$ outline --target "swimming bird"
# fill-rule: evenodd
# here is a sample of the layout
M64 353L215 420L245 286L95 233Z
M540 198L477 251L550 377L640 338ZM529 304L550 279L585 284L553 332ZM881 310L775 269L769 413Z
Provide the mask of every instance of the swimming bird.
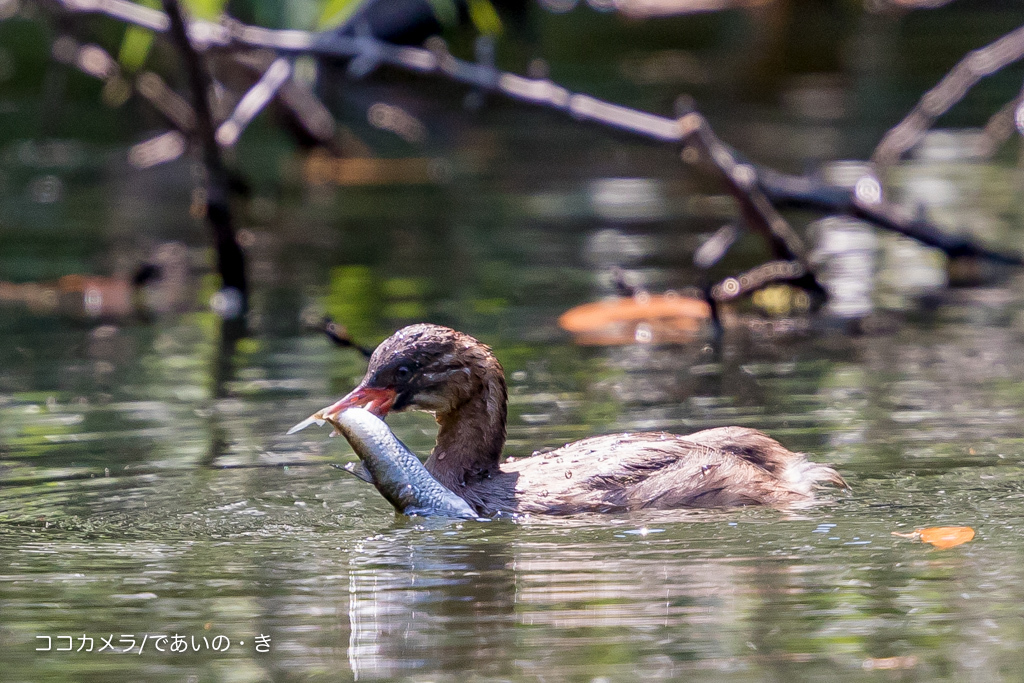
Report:
M782 509L812 504L817 484L847 487L844 479L831 467L811 462L758 430L736 426L708 429L686 436L662 432L632 432L590 437L532 457L500 462L506 438L507 390L503 368L489 347L469 335L439 325L418 323L397 331L374 350L365 377L348 395L295 426L290 434L314 423L330 422L336 426L343 411L359 405L380 419L392 412L415 409L434 413L438 426L436 445L424 465L435 480L469 504L478 515L489 516L499 512L556 514L622 511L649 508L723 508L746 505L763 505ZM372 474L361 468L354 473L371 482Z

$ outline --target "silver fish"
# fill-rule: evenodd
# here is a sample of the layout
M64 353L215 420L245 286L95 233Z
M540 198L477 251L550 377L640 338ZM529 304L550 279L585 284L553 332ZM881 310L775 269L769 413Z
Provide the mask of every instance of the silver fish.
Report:
M328 420L348 441L366 469L356 476L367 474L377 489L399 512L406 515L441 516L475 519L479 517L468 503L438 482L411 451L397 438L384 421L363 408L349 408L337 416Z

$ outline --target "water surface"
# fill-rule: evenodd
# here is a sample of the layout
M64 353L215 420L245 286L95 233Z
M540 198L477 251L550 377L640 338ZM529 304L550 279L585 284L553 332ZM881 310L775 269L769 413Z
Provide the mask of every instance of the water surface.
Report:
M225 328L206 305L215 288L203 225L188 215L191 169L186 161L140 174L123 163L127 141L71 141L59 165L28 137L5 141L0 280L42 287L0 306L0 680L108 680L114 674L156 681L362 680L678 680L701 676L727 681L802 679L1000 680L1018 677L1024 577L1020 513L1024 355L1024 298L1019 274L966 289L948 289L941 258L859 228L857 259L824 268L868 279L872 321L864 335L848 335L843 324L789 316L769 299L737 308L720 349L702 335L689 344L584 347L556 328L557 315L574 305L610 294L613 266L653 291L702 284L691 251L732 215L720 186L678 164L674 150L650 146L502 103L475 114L454 108L461 99L369 84L348 102L400 101L425 120L432 134L424 148L395 147L389 154L436 160L436 183L314 188L301 182L295 150L269 127L257 130L238 155L256 187L242 220L254 287L252 315L244 335ZM287 438L286 429L355 385L366 362L307 327L326 312L345 323L359 342L372 346L403 324L427 320L455 326L492 345L508 373L511 397L508 454L518 456L593 434L625 430L689 431L730 424L762 428L790 448L837 466L853 488L808 511L678 511L476 522L399 519L374 489L329 465L354 459L346 444L312 429ZM753 101L724 87L701 102L733 145L783 167L866 152L888 109L866 106L889 81L884 67L819 62L838 77L808 80L799 51ZM1001 245L1020 243L1013 163L915 159L890 172L886 190ZM586 64L554 51L552 70L571 85L663 113L680 86L670 69L637 84L637 63L678 64L658 43ZM141 260L156 258L175 276L149 291L147 318L98 309L79 291L55 300L45 284L70 273L127 276ZM923 29L916 15L903 21L872 16L844 28L846 40L880 41L900 55ZM975 541L943 551L890 534L939 525L973 526ZM539 24L557 35L575 15L595 45L609 29L624 41L639 29L580 11ZM388 421L409 446L424 455L433 443L434 423L427 415L395 415ZM809 89L844 101L840 118L814 117L790 105ZM686 38L718 84L758 70L716 64L716 50ZM755 31L743 14L710 25L718 50L735 50L733 30ZM750 238L718 275L757 263L764 251ZM926 81L934 67L911 66L902 75ZM387 140L357 122L352 127L378 145ZM912 84L888 108L914 100ZM186 649L169 651L175 634Z

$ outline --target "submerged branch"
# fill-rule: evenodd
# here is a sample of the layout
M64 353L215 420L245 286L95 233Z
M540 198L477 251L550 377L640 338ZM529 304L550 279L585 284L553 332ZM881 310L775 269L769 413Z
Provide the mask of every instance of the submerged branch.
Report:
M864 221L876 226L905 236L942 251L951 258L968 257L982 258L998 263L1016 266L1024 265L1024 258L1019 254L995 250L980 244L966 236L949 233L931 222L911 214L897 205L879 199L876 193L859 185L852 188L828 185L807 177L787 175L773 171L764 171L761 176L762 189L776 206L815 210L829 214L844 214Z
M759 171L755 165L740 162L728 147L717 138L704 118L693 112L680 119L680 124L690 132L685 142L697 149L701 156L712 161L738 204L748 225L762 236L770 246L775 259L794 261L801 265L801 273L792 282L821 299L825 298L825 290L816 280L807 258L807 250L801 238L795 232L763 193L759 185Z
M734 277L730 277L710 289L710 296L717 302L726 302L752 293L770 285L783 283L798 284L807 273L802 263L791 261L773 261L761 265Z
M353 348L366 358L371 358L374 349L361 346L352 339L346 327L336 322L329 317L324 317L319 326L328 338L337 346L342 347Z

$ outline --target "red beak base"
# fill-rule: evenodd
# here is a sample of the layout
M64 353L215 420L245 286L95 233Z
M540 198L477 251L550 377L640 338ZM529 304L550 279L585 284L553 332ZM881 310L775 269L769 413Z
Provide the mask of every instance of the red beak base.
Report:
M377 388L360 385L340 400L322 411L320 416L325 420L330 421L346 409L353 407L362 407L378 417L383 418L390 410L396 398L396 392L390 388Z

